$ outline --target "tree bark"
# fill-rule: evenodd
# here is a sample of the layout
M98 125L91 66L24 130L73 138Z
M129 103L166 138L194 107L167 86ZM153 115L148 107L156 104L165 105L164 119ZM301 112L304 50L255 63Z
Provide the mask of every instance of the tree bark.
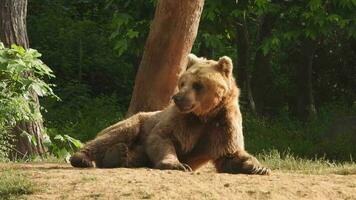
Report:
M168 105L175 90L180 73L182 72L187 61L187 56L191 50L193 44L197 34L201 13L203 8L204 0L197 0L193 1L187 0L182 0L178 1L172 0L159 0L156 9L155 14L145 46L144 52L136 78L133 93L127 115L130 116L140 111L152 111L162 109Z
M29 47L26 25L27 5L27 0L0 0L0 38L3 43L8 46L15 44L23 46L25 48Z
M29 43L28 39L26 26L27 4L27 0L0 0L0 41L4 43L4 45L9 47L13 44L19 45L25 48L29 48ZM15 149L10 157L14 159L26 157L34 155L40 155L45 152L45 148L43 145L43 136L42 132L43 128L43 124L42 121L33 121L29 122L21 122L16 125L13 129L16 137L15 145ZM26 132L35 138L37 145L32 145L27 136L23 136L23 132ZM39 113L39 101L37 96L34 92L32 94L33 101L37 103L37 110Z

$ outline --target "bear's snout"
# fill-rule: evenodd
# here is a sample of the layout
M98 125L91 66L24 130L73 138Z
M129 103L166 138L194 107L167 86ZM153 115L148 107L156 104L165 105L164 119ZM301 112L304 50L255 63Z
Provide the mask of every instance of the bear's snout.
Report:
M183 103L185 98L184 97L184 96L180 94L177 94L173 96L172 99L173 99L175 104L179 104L178 105Z
M192 108L193 107L191 102L189 98L188 98L184 95L180 93L177 94L172 97L172 98L175 104L179 109L179 110L184 112L185 111L191 110Z

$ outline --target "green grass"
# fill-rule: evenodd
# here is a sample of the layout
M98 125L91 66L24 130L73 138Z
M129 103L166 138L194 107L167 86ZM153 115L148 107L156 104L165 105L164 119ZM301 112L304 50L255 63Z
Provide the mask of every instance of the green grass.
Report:
M321 158L313 159L307 159L298 157L291 154L287 152L282 154L276 150L273 150L268 152L264 152L258 155L257 156L260 161L266 166L271 168L273 170L278 170L284 172L296 173L311 174L329 174L350 175L356 175L356 163L351 161L347 162L336 162Z
M269 152L275 150L282 152L287 150L294 155L303 158L311 159L323 157L331 160L346 161L352 161L356 156L356 150L355 146L356 136L353 127L348 123L342 124L340 120L346 116L356 116L356 106L351 107L334 105L330 107L325 106L319 109L316 117L308 122L301 122L294 119L290 116L288 112L282 112L278 115L270 117L255 116L244 112L243 121L246 150L255 155L265 151ZM340 127L344 125L343 129L339 128L330 129L333 127Z
M0 195L1 199L7 200L8 199L18 199L24 195L32 194L36 191L36 187L35 185L31 183L31 181L26 178L25 175L17 170L9 169L2 169L0 173Z
M29 160L28 161L28 162L35 163L67 163L65 158L63 157L58 157L55 155L51 154L47 154L42 156L37 156L32 158ZM18 160L19 163L23 162L20 160Z
M0 163L66 163L66 162L65 158L59 158L52 154L46 154L42 156L33 156L22 159L20 158L14 159L10 161L9 159L3 158L0 157Z

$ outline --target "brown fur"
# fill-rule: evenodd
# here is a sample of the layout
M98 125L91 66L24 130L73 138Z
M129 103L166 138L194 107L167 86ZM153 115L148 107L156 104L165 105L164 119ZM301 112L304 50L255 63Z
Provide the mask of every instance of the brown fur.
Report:
M186 171L195 170L209 161L213 161L218 172L233 173L264 174L269 174L270 170L260 166L259 162L245 151L242 130L242 119L238 104L239 90L232 75L233 66L230 58L224 56L217 61L198 58L190 54L186 72L179 79L179 92L173 97L174 102L165 109L161 111L145 113L139 113L104 130L97 138L87 144L71 158L72 165L76 167L90 167L93 160L98 167L152 167L160 169L173 169Z

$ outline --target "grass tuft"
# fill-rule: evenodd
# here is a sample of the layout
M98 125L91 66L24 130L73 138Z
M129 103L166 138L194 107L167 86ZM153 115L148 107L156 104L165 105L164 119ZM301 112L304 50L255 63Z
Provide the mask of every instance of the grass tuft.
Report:
M0 173L0 178L1 176L0 183L0 195L1 199L7 200L8 199L18 199L20 196L24 195L33 194L36 189L34 185L24 176L24 174L19 172L19 171L11 169L3 169Z
M284 172L288 172L308 174L328 174L351 175L356 175L356 163L351 161L347 162L339 162L331 161L327 159L323 158L309 159L301 158L292 154L289 152L281 153L276 150L270 150L272 151L262 153L257 156L262 163L267 166L274 170L279 170Z

